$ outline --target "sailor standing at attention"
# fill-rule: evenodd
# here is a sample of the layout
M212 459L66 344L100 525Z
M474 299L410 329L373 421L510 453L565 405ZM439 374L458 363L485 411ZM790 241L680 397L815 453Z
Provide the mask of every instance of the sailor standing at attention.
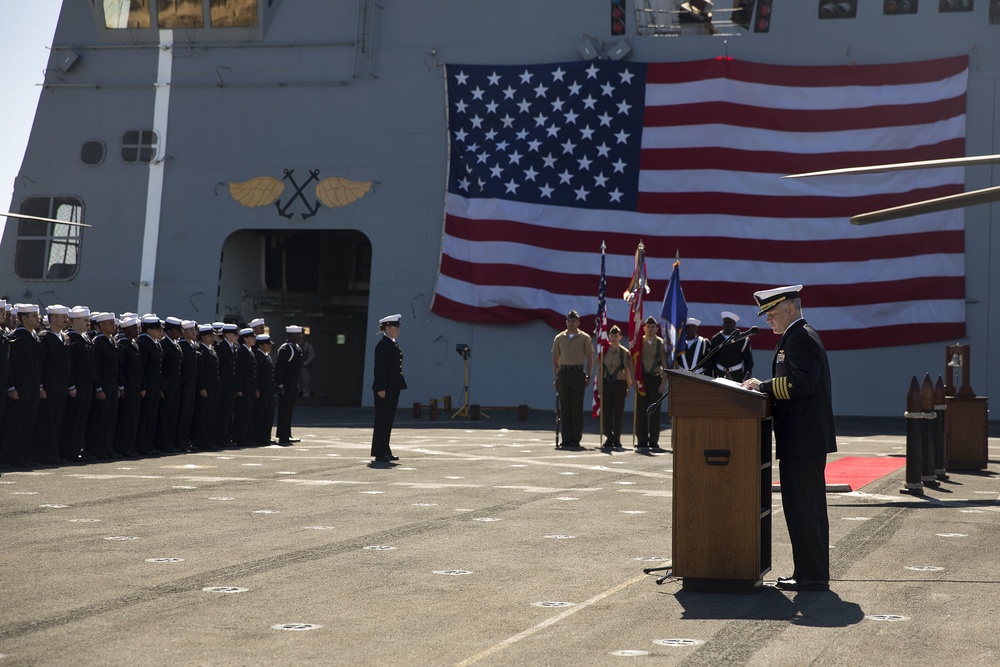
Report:
M374 393L375 417L371 450L371 455L379 462L390 462L400 458L393 455L390 446L390 438L400 392L407 387L402 370L402 353L396 341L400 332L401 314L396 314L379 319L381 335L374 352L374 377L372 387Z

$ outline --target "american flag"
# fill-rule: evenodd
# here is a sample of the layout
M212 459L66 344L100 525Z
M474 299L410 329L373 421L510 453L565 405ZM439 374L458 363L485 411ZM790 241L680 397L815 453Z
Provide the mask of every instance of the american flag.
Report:
M607 239L607 282L611 295L623 292L633 271L632 250L643 240L653 299L662 299L676 251L685 257L685 290L691 314L715 322L723 309L754 321L753 291L801 282L806 317L822 333L827 349L857 349L954 339L964 335L964 218L961 209L861 227L848 224L849 215L963 191L964 171L956 168L782 181L780 175L823 169L964 155L967 57L898 64L803 67L751 63L725 59L663 64L602 61L520 66L447 65L446 70L450 160L440 265L432 312L468 322L513 323L541 319L560 329L567 311L578 309L586 331L594 322L592 290L597 246ZM625 322L629 304L614 298L607 304L608 321Z
M599 383L603 377L603 357L609 346L608 330L606 312L606 296L607 292L606 281L606 246L602 240L601 249L601 267L598 294L598 300L594 341L598 351L597 362L594 367L594 388L592 410L592 417L596 418L600 416L601 400Z

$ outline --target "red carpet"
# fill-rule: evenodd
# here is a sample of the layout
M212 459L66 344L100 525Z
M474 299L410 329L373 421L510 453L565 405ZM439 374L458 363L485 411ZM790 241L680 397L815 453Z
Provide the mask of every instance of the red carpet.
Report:
M828 492L852 491L897 470L905 465L905 457L858 457L848 456L829 463L826 467L826 483ZM779 483L774 483L775 489L779 488Z
M846 484L850 486L851 490L855 490L904 466L906 462L904 457L858 457L848 456L829 463L826 467L826 485L841 484Z

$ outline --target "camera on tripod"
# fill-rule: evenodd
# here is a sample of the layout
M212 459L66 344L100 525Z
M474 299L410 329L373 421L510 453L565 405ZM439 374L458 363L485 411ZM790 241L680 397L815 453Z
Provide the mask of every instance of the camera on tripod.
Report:
M456 351L466 360L470 359L471 352L471 348L466 344L462 343L456 345Z

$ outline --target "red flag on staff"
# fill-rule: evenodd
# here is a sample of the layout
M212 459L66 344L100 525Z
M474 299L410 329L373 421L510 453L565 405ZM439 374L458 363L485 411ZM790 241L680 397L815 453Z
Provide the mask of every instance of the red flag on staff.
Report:
M643 241L639 242L635 255L634 272L627 291L623 294L623 298L630 304L629 327L629 340L630 354L632 358L636 390L638 395L645 395L645 388L642 373L641 363L642 341L644 333L643 322L643 295L650 290L646 280L645 251Z
M595 377L592 412L592 417L596 418L600 416L601 400L598 380L603 372L600 362L609 346L609 341L607 329L606 302L606 244L602 241L601 269L598 296L598 302L594 340L597 346L598 357L599 363L594 365L593 377Z

